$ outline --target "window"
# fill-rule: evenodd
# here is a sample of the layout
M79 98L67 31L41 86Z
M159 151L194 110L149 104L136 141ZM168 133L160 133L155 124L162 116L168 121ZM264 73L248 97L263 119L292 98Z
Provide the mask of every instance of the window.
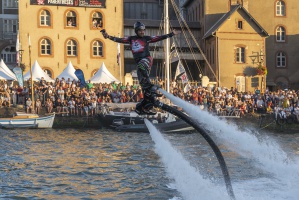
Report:
M69 40L67 43L67 56L77 56L77 45L76 41L72 40Z
M42 10L40 16L40 26L51 26L51 17L50 12L46 10Z
M69 11L66 15L66 22L67 20L66 26L69 27L76 27L77 25L76 13L72 11Z
M40 54L43 55L49 55L53 54L51 52L51 44L50 40L46 39L42 39L40 45L41 49L40 47L41 51Z
M99 27L103 27L103 21L102 14L99 12L95 12L94 14L93 12L92 19L92 27L95 28Z
M276 67L286 67L286 56L284 52L280 52L277 54L276 61Z
M4 4L4 8L18 8L18 1L16 0L3 0Z
M243 29L243 22L242 21L238 21L238 25L237 23L238 29Z
M93 52L93 56L96 57L103 57L103 45L100 41L96 41L94 42L93 42L92 46Z
M4 20L3 29L3 33L5 38L12 38L12 35L16 35L17 33L17 29L18 29L17 27L18 21L14 19L4 19L3 22Z
M276 41L279 42L285 42L285 37L286 33L285 32L285 28L281 26L277 28L276 31Z
M16 50L15 46L8 46L4 48L1 52L1 57L5 63L16 63Z
M237 47L236 49L236 53L235 57L236 59L236 63L245 63L245 48L243 47Z
M255 78L251 78L251 87L255 88L259 86L259 77L253 77Z
M283 1L277 1L276 4L276 16L285 16L286 15L285 8L285 2Z

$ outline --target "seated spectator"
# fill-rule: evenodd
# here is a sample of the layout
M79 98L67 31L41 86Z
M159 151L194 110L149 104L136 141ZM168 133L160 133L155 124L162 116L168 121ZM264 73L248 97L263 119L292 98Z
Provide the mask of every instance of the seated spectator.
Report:
M70 115L75 115L75 102L74 98L71 98L68 102L68 106L70 111Z
M3 102L3 106L6 107L10 107L10 104L11 100L10 96L8 92L7 91L4 95Z
M32 102L30 98L29 97L26 101L26 106L25 110L26 108L26 113L31 113L32 111Z
M55 103L56 109L56 110L59 114L62 110L62 105L63 107L62 103L62 99L60 98L59 97Z
M62 112L65 112L66 114L67 117L69 112L68 107L68 102L65 98L62 103Z
M86 116L89 116L89 101L85 99L83 102L83 106L85 113Z
M53 103L50 98L47 98L45 105L47 113L51 113L53 109Z
M75 101L76 103L75 108L75 112L77 116L83 116L83 103L81 98L76 98Z

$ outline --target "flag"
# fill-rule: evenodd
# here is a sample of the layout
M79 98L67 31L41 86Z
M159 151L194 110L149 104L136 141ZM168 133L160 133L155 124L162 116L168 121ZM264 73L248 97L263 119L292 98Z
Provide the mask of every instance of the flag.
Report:
M170 57L170 63L171 63L175 62L179 60L179 57L177 52L175 48L172 52L171 50Z
M191 85L189 83L185 85L187 86L184 87L184 93L186 93L191 89Z
M13 68L13 71L15 74L20 87L24 88L23 87L23 73L22 69L18 66L17 66Z
M120 64L120 43L118 43L117 46L117 62L119 66Z
M80 81L80 88L86 87L87 84L86 84L83 71L80 69L76 69L75 72L74 72L77 77Z
M20 61L20 53L19 55L20 51L19 34L19 31L17 31L17 35L16 46L16 62L18 65L19 67Z
M177 52L175 43L173 42L170 49L174 49L171 51L169 58L170 56L170 63L171 63L175 62L179 60L179 57L178 52Z
M175 75L175 79L179 78L181 79L183 84L186 83L188 83L188 78L184 67L181 62L182 61L179 61L177 67Z

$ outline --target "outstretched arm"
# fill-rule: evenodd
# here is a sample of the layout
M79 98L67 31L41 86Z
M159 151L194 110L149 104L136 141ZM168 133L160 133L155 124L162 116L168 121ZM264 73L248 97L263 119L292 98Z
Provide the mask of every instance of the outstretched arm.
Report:
M120 38L112 36L111 36L107 33L105 29L103 29L100 31L105 39L107 39L107 38L115 42L122 43L129 43L129 42L128 38Z
M181 33L181 32L180 30L172 29L174 30L170 33L165 35L157 36L155 36L151 37L151 39L147 42L152 43L157 42L168 38Z

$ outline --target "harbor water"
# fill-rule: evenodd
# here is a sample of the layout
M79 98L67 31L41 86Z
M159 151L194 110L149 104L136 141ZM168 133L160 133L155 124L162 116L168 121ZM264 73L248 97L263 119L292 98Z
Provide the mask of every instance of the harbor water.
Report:
M278 134L257 130L245 122L241 126L211 114L172 95L166 94L171 101L183 108L186 113L202 127L218 146L223 155L230 176L233 194L226 191L226 186L220 166L214 153L209 145L199 133L162 133L152 124L146 120L150 133L137 133L115 132L103 129L74 129L0 130L0 199L67 199L140 200L145 199L178 200L228 200L234 197L239 200L297 200L299 196L299 133L295 134L286 133Z
M178 134L164 134L150 127L151 133L121 133L108 130L90 130L60 129L38 130L29 129L25 130L0 130L0 199L132 199L169 199L173 200L190 199L208 199L229 199L218 162L212 150L198 133ZM253 130L241 131L235 137L228 133L211 133L223 154L231 177L236 199L266 199L298 199L299 193L299 134L274 134L268 133L258 134ZM232 146L228 144L235 139L240 145Z

